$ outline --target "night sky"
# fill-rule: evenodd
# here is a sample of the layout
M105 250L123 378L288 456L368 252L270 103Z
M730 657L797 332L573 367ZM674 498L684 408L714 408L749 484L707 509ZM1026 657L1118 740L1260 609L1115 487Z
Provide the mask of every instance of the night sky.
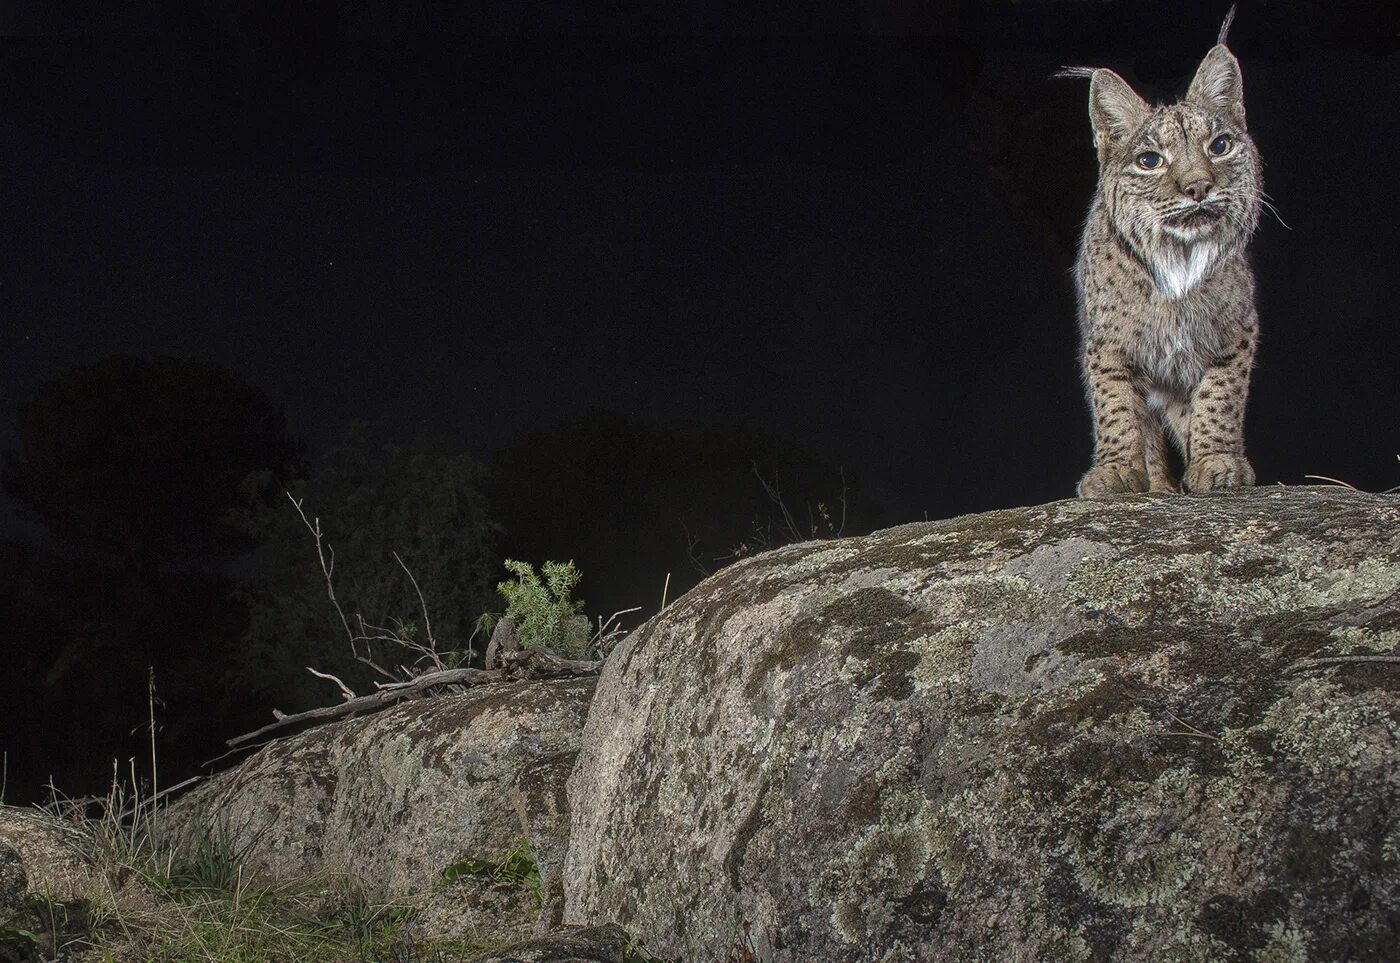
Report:
M750 477L687 484L691 469L754 438L855 478L862 528L1067 498L1091 459L1090 427L1077 372L1071 265L1096 176L1083 82L1048 79L1064 64L1114 67L1151 100L1178 98L1216 35L1225 4L1094 2L790 4L779 14L751 4L481 5L224 1L208 5L129 3L113 14L66 2L0 12L0 453L18 446L17 410L44 384L83 364L121 355L168 355L221 365L266 393L313 460L359 418L388 441L429 433L535 481L571 492L516 491L502 553L536 537L532 559L580 557L589 602L654 605L683 545L672 499L742 524ZM1393 166L1400 139L1400 20L1390 2L1318 3L1242 3L1230 39L1244 71L1247 110L1280 220L1266 217L1252 246L1263 335L1247 422L1247 446L1262 485L1325 474L1373 491L1400 484L1400 315L1394 304L1400 205ZM225 578L136 567L92 568L0 494L0 560L7 568L0 660L28 680L0 711L11 797L38 798L49 775L70 791L100 790L108 759L138 754L149 666L156 672L165 771L188 774L268 713L230 673L242 630ZM676 438L672 463L614 482L609 457L628 446L601 411L642 426L627 439ZM605 453L543 450L530 432L587 414ZM570 527L547 512L586 517L600 492L613 508ZM551 471L557 460L588 462L569 479Z
M1083 83L1046 79L1062 62L1112 66L1156 99L1179 95L1217 30L1222 4L1036 3L817 5L801 16L729 15L713 4L642 17L639 7L566 17L531 3L492 4L493 13L394 12L387 3L322 4L285 16L277 3L248 0L198 15L138 8L122 15L10 13L0 87L4 257L0 259L0 409L12 411L37 385L78 363L121 353L166 353L220 362L265 389L315 451L354 417L380 421L391 435L435 429L485 457L516 429L595 406L644 420L682 417L767 428L853 470L894 521L1068 497L1090 454L1089 427L1075 368L1071 281L1072 244L1095 178ZM1267 218L1253 246L1264 332L1246 436L1262 483L1326 473L1372 489L1400 482L1400 387L1394 281L1400 202L1391 168L1400 133L1400 54L1387 5L1245 3L1230 38L1243 66L1250 123L1266 162L1266 185L1291 230ZM14 446L14 424L0 419L0 449ZM4 532L23 531L7 502Z

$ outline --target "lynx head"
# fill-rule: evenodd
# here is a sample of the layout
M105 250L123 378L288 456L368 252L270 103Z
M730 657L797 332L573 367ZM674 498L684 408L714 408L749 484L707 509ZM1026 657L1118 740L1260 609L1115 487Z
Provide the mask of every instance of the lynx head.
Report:
M1210 50L1200 65L1184 99L1176 104L1154 107L1143 101L1120 76L1108 69L1085 71L1091 78L1089 108L1100 167L1099 191L1114 226L1153 267L1163 258L1179 258L1195 250L1203 266L1243 247L1258 223L1262 185L1259 155L1247 131L1242 80L1237 59L1222 42Z

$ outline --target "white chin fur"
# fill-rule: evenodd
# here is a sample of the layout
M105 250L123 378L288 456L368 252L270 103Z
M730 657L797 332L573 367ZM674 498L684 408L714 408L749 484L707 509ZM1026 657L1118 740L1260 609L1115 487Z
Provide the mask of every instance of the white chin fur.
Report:
M1169 227L1163 230L1169 237L1156 245L1150 255L1149 262L1157 287L1164 297L1174 301L1182 298L1200 283L1216 266L1220 253L1220 246L1212 241L1194 240L1202 232L1194 229L1176 229Z

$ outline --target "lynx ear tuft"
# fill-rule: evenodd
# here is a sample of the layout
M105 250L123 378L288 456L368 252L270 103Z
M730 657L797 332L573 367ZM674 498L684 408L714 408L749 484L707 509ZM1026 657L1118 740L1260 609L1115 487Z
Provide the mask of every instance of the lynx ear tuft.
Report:
M1091 78L1098 68L1079 66L1065 66L1050 75L1052 79Z
M1089 103L1090 115L1100 159L1104 159L1112 145L1136 131L1147 118L1151 108L1120 76L1111 70L1100 68L1092 73Z
M1232 4L1226 15L1219 30L1217 40L1217 46L1223 46L1226 44L1228 33L1236 13L1236 6Z
M1218 44L1210 50L1202 62L1188 90L1185 100L1203 108L1229 116L1243 131L1246 122L1243 100L1243 83L1238 61L1224 44Z

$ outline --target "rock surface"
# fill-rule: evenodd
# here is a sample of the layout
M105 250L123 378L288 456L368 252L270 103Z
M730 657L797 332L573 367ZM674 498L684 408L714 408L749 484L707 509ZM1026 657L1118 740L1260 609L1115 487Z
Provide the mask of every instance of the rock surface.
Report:
M87 898L98 883L88 854L89 838L77 829L39 810L0 806L0 925L18 917L23 903L31 897L40 896L55 902L68 902Z
M1271 961L1392 959L1400 940L1400 671L1400 650L1400 500L1337 489L1263 488L1202 497L1144 496L1065 502L896 528L859 539L792 546L736 564L705 582L625 641L607 662L569 788L573 833L565 869L566 921L620 923L660 955L686 960L724 959L748 925L760 961L989 960Z
M348 874L398 897L418 897L424 931L431 936L473 932L484 941L528 936L538 920L557 923L562 901L558 885L568 827L564 781L573 765L595 678L484 685L460 693L401 704L381 713L318 727L271 745L180 799L166 816L189 837L226 824L250 871L279 878L307 876L325 871ZM482 875L464 874L450 885L440 883L444 870L466 859L497 863L526 843L541 872L544 908L524 886L508 887Z
M527 941L517 943L473 958L470 963L624 963L628 943L627 934L618 926L610 924L591 928L564 928Z

